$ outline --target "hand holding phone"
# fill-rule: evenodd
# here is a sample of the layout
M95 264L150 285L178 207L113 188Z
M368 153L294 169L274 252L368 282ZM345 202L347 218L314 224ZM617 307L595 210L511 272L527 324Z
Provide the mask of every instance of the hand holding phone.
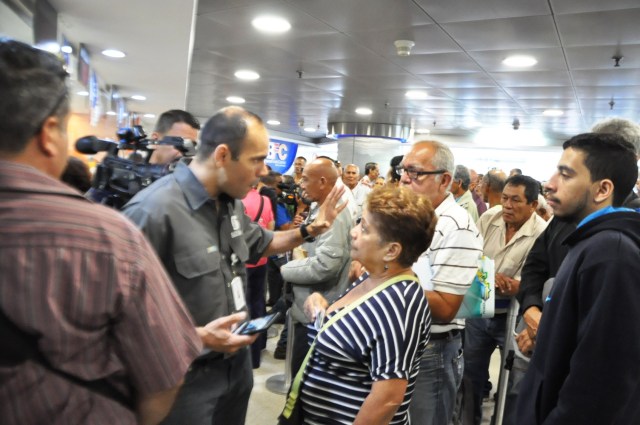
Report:
M233 332L233 333L241 335L251 335L266 331L277 319L281 313L277 312L272 314L245 322L239 325Z

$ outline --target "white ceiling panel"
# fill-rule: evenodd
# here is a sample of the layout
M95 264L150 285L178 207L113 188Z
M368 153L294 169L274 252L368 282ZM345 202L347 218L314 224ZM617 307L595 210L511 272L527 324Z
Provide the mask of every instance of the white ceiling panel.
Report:
M446 1L436 0L416 0L416 3L422 7L436 22L444 23L486 20L500 18L512 18L543 15L548 15L551 13L547 3L542 1L522 0L485 0L481 1L473 0L450 0Z
M640 44L640 32L637 27L640 20L640 4L637 9L629 9L612 11L559 15L557 19L558 29L564 45L568 47L596 45L605 46L615 46L627 44Z
M560 45L555 29L553 18L549 16L535 16L531 17L504 19L495 19L458 23L442 24L443 28L448 33L467 51L482 50L499 50L556 47Z

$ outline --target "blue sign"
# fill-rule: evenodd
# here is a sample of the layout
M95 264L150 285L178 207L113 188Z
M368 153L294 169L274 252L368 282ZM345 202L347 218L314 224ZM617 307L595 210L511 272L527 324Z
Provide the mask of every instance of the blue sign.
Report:
M272 138L271 137L269 144L269 151L265 162L271 167L273 171L276 171L284 174L292 165L296 156L298 145L294 143Z

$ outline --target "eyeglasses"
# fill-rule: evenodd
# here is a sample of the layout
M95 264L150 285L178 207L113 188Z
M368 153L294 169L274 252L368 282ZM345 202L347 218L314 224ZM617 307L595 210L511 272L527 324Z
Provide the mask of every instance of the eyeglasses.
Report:
M413 181L417 180L420 176L431 175L436 175L445 173L447 170L422 171L417 170L410 168L404 168L404 166L399 166L395 168L398 175L402 176L405 174Z

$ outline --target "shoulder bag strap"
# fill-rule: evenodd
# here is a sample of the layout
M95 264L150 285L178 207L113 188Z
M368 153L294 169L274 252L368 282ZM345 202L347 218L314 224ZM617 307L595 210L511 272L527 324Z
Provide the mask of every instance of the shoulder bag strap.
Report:
M370 298L390 286L398 282L405 280L413 280L417 281L417 277L410 275L398 275L386 281L382 284L360 297L359 299L345 307L330 318L322 327L318 332L300 367L292 384L290 392L284 409L282 414L285 418L289 418L293 410L298 398L300 386L306 367L315 347L315 344L320 334L340 319Z

